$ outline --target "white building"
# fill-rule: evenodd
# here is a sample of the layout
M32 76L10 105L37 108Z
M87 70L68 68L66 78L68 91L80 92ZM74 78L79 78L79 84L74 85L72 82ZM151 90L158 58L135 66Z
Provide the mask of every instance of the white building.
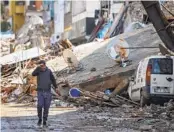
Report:
M100 10L100 0L91 1L85 0L87 1L78 0L74 0L72 1L66 1L65 4L65 37L69 38L73 43L80 42L82 42L86 40L87 36L89 36L93 30L95 26L95 12L96 10Z

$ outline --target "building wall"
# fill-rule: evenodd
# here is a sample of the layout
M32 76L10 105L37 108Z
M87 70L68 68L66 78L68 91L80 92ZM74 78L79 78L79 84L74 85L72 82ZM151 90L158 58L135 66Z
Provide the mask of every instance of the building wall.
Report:
M65 30L71 26L72 26L72 1L65 1L65 11L64 22L64 26Z
M95 26L94 16L95 14L95 10L101 9L100 8L100 0L92 1L85 1L73 0L72 2L72 27L71 31L65 32L65 36L69 38L70 40L73 39L77 39L78 42L78 38L83 39L85 39L86 36L91 34L92 31ZM65 21L68 21L66 20L71 21L69 20L68 20L68 16L71 16L71 15L67 13L65 16ZM64 22L66 23L68 22Z
M78 21L87 17L91 17L94 18L94 14L96 9L100 9L100 1L98 0L94 1L86 1L85 5L85 9L82 10L81 8L81 11L78 11L79 13L75 15L72 16L72 22L74 23ZM79 9L77 6L78 5L80 5L80 2L81 2L82 5L82 2L80 1L77 1L79 2L76 6L73 6L73 4L72 4L72 11L75 11ZM75 2L73 1L74 2L72 3L77 3ZM74 12L73 14L75 14Z
M81 13L85 11L86 11L86 3L89 1L79 0L73 0L72 3L72 15L75 16L76 16Z

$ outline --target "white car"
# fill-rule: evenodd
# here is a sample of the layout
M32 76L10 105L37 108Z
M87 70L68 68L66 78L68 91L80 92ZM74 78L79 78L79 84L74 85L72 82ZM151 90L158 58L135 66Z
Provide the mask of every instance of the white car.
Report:
M150 56L152 57L148 57L139 62L139 64L135 72L135 74L130 80L130 82L128 90L129 97L134 101L139 101L141 106L143 107L144 105L149 104L151 100L162 99L169 99L174 98L174 73L173 71L174 67L173 62L174 64L174 56Z

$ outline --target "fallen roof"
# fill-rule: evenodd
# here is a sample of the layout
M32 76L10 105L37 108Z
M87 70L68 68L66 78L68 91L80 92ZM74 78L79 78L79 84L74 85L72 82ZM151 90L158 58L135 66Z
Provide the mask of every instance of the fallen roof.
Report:
M136 68L136 67L139 62L139 61L148 56L153 55L159 53L159 49L136 49L130 50L130 52L129 59L132 60L132 65L128 66L124 68L120 67L114 60L110 59L106 52L106 49L112 39L116 40L121 38L125 40L126 40L130 47L139 46L157 46L161 43L162 45L162 42L156 33L154 33L155 31L153 27L154 26L150 26L145 28L132 32L134 33L125 33L117 36L109 40L107 40L103 42L94 42L87 44L81 45L75 48L74 52L78 59L84 67L84 71L79 71L73 74L70 74L65 77L64 78L72 85L80 84L81 83L87 81L92 77L100 75L105 76L109 76L129 71ZM67 66L67 65L62 58L56 58L59 59L53 62L58 64L54 64L55 71L60 71L62 68ZM95 67L96 71L91 73L90 69L94 67Z
M33 58L35 58L42 55L46 54L44 51L39 48L36 47L26 50L19 51L12 53L8 55L6 55L2 57L0 57L0 63L1 65L12 64L26 60Z
M116 62L109 57L106 51L107 47L110 43L110 41L117 40L121 38L125 40L126 40L130 47L139 46L150 46L158 46L158 44L163 43L155 32L153 26L148 26L148 27L135 31L131 33L125 33L117 36L111 39L106 40L102 42L94 42L86 44L80 45L74 48L74 53L79 61L83 65L84 69L83 71L78 71L72 74L66 74L61 76L57 78L57 81L66 80L68 81L71 86L75 86L87 82L92 78L97 76L101 76L103 77L117 75L122 76L123 74L121 73L126 73L131 71L135 69L140 60L141 60L146 57L152 55L159 53L159 49L134 49L130 50L130 52L129 59L132 60L132 65L128 66L124 68L119 66ZM52 69L54 71L58 71L58 72L67 67L67 65L64 60L63 57L57 57L57 58L48 62L47 63L48 67ZM91 68L96 68L96 71L92 72L91 73Z

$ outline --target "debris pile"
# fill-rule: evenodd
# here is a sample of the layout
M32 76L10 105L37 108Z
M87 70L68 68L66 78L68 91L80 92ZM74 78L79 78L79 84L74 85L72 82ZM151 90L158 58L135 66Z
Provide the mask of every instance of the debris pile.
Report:
M56 54L52 55L53 54L44 48L48 49L50 46L49 35L50 37L49 32L43 23L43 21L40 17L36 16L32 16L22 27L17 33L15 39L9 38L11 39L2 39L1 42L1 63L0 61L1 69L1 76L2 74L1 83L1 99L3 103L12 102L14 101L18 103L22 103L33 102L36 100L35 97L37 92L36 91L36 80L35 78L31 76L31 70L36 67L39 60L46 60L44 61L53 60L56 56ZM59 44L62 45L63 49L71 48L73 46L72 45L69 41L65 39L66 40Z
M1 46L1 51L0 56L4 56L10 54L10 45L9 41L0 40Z
M16 37L15 39L11 39L1 40L1 44L4 46L1 46L1 51L6 53L1 53L2 55L3 56L8 54L14 52L21 50L25 50L34 47L38 47L42 49L44 49L48 46L50 42L48 41L49 33L46 29L47 28L43 25L43 21L40 17L36 16L32 16L19 30L16 35Z
M80 120L81 123L86 126L93 126L95 125L100 126L104 126L106 132L107 131L112 131L117 130L121 132L124 131L130 131L134 132L135 131L140 132L138 131L145 132L166 132L170 131L172 132L174 129L173 123L174 111L170 111L170 117L167 116L169 103L168 102L166 106L155 105L153 104L149 106L143 107L145 108L134 107L131 105L127 105L123 104L122 106L118 107L110 108L112 107L102 107L96 106L90 107L86 107L76 113L80 113L84 115L84 118Z
M123 104L127 105L131 105L136 107L140 105L139 104L128 99L119 95L117 95L113 97L111 97L103 92L98 91L96 92L92 92L81 90L80 89L81 95L81 96L77 98L69 98L68 100L71 102L76 103L76 105L81 106L87 105L86 104L95 106L97 105L101 106L118 107L123 105Z
M16 35L16 40L18 44L25 44L31 39L35 36L36 38L39 35L44 35L44 33L47 33L42 29L44 28L43 24L43 20L40 17L36 16L31 16L31 18L26 21L24 25L20 28Z
M143 6L140 1L132 1L130 4L129 9L128 7L128 12L130 15L131 22L142 22L143 20L143 14L147 14L146 13Z
M167 19L172 20L173 20L174 16L173 11L174 13L174 7L173 6L174 2L172 1L164 1L160 3L162 4L162 10L165 15Z
M34 101L34 97L36 97L36 78L29 76L22 77L20 73L21 72L15 72L17 73L13 73L13 75L6 77L2 77L1 82L1 99L2 103L8 103L12 102L21 103L30 103Z
M30 98L28 101L29 102L31 101L32 97L29 96L31 95L34 97L36 94L36 79L33 77L28 73L30 69L36 67L36 65L40 59L43 59L44 52L43 51L38 55L37 53L38 49L36 48L32 48L28 50L15 52L11 54L1 57L1 81L1 99L3 103L5 103L13 101L19 102L24 101L23 97ZM45 58L46 60L50 58L47 57L47 59ZM15 61L14 59L15 57Z

